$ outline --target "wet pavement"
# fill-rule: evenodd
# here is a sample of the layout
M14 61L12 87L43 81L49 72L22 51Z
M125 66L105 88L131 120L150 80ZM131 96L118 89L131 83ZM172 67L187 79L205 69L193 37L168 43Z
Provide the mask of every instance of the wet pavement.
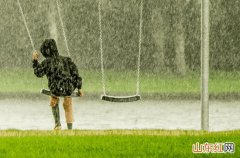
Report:
M201 106L200 101L172 101L144 100L128 103L115 103L98 100L83 100L80 98L73 98L74 110L74 116L75 120L74 125L74 129L183 129L190 130L188 129L201 130ZM16 129L27 130L31 129L48 130L53 128L54 124L53 118L49 104L49 98L38 100L14 99L4 99L0 100L0 130L7 129ZM210 101L209 117L210 121L209 125L211 131L216 131L240 129L240 101L235 101L228 102L226 101ZM64 112L61 99L60 107L62 128L66 130L66 125Z

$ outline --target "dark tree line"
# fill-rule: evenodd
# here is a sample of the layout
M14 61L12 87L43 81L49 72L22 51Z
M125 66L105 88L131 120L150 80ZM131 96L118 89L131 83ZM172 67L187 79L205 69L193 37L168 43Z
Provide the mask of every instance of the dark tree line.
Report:
M188 71L200 71L200 55L201 14L200 10L201 6L200 0L145 0L143 14L143 37L141 62L141 68L146 71L151 72L166 72L184 74ZM139 24L139 0L102 0L102 19L103 37L104 65L106 69L126 70L124 69L136 70L138 50ZM86 69L100 69L98 12L98 3L94 0L63 0L60 4L70 49L73 58L79 67ZM239 53L240 47L239 39L240 39L239 29L240 19L238 16L240 11L240 2L237 0L225 1L227 0L210 0L210 66L212 70L236 71L240 69L239 61L240 57ZM1 44L0 49L0 66L4 68L7 67L27 67L31 66L31 45L24 27L18 7L15 0L0 0L1 7L2 5L0 23ZM67 55L65 47L56 6L54 1L46 0L21 0L28 24L37 49L40 45L45 38L54 37L58 43L60 54Z

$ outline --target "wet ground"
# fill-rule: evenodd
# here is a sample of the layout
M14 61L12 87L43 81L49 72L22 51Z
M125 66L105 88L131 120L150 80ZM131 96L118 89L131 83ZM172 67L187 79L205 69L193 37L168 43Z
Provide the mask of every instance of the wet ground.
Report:
M199 130L201 127L201 108L200 101L156 101L158 100L151 101L145 100L129 103L114 103L98 100L83 100L80 98L74 98L74 115L75 119L74 126L75 129L188 129L192 129ZM30 129L39 129L41 130L52 129L54 125L51 109L48 102L48 97L44 100L25 100L4 99L0 100L0 130L7 129L19 129L23 130ZM240 129L240 101L235 102L211 101L210 104L210 130L213 131ZM61 121L63 129L66 129L66 126L63 108L61 104L60 108L61 116Z

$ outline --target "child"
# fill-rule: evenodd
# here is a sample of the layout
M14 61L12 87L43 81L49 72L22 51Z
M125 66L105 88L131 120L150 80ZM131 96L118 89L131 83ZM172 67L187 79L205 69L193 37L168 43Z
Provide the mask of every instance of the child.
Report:
M33 52L33 65L34 73L37 77L41 77L46 75L48 80L48 86L51 92L54 96L50 96L50 106L52 107L53 117L54 115L55 125L54 130L60 130L61 128L59 109L59 96L63 96L64 98L63 106L65 111L65 116L67 124L68 129L72 129L73 117L72 104L72 100L71 95L76 88L77 88L80 96L84 95L81 90L82 84L82 78L79 76L77 68L70 58L61 56L59 55L56 43L54 39L46 39L43 43L40 49L42 55L46 58L39 64L38 59L39 55L37 51Z

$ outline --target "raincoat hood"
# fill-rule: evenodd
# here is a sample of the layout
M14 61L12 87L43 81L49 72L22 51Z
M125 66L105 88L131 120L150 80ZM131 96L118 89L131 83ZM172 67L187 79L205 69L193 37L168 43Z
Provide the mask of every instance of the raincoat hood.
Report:
M41 46L40 50L42 54L45 58L50 57L55 57L59 56L59 55L56 43L54 39L46 39Z

